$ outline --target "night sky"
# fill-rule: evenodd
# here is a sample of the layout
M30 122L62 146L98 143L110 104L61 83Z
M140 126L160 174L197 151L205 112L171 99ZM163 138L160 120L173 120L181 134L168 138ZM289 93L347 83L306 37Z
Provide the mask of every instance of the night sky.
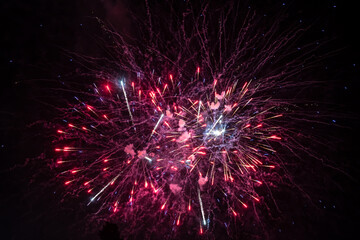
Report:
M15 0L0 2L1 18L1 36L0 131L0 201L0 239L100 239L99 234L103 224L99 224L98 229L90 231L83 220L86 209L79 208L79 201L63 198L60 187L52 181L53 177L45 158L53 148L51 144L51 137L39 121L50 121L57 115L52 109L53 102L49 102L47 89L53 87L53 83L76 76L78 64L73 61L70 52L83 53L94 56L100 56L104 53L96 45L96 36L101 30L95 16L110 23L117 29L131 32L133 27L127 13L129 9L136 13L137 6L144 6L143 1L91 0L72 0L54 1L36 0L30 1ZM321 69L316 72L326 84L326 93L320 98L325 102L330 103L331 109L319 109L329 111L328 124L321 130L328 136L329 150L318 150L326 155L326 162L317 162L302 169L297 169L294 174L296 180L311 198L313 205L305 197L299 198L298 190L284 189L285 194L276 195L283 213L279 221L271 221L270 239L357 239L359 234L360 220L359 193L360 167L358 138L359 134L360 55L359 12L354 1L283 1L249 1L250 5L264 13L286 6L289 19L300 19L305 23L312 25L309 35L328 40L326 48L337 53L329 57L325 57L319 65ZM104 231L112 232L111 226Z

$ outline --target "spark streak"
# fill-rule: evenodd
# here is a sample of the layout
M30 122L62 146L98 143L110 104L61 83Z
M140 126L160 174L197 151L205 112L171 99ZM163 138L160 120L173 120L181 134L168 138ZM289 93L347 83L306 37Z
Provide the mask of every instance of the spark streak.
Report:
M204 212L203 205L200 192L200 190L198 187L198 197L200 205L203 222L203 225L206 225L205 215Z
M122 81L120 81L122 88L123 92L126 102L129 114L133 125L134 125L133 117L131 112L127 96L124 86L124 82Z
M161 121L164 116L164 114L162 114L160 118L156 124L153 130L152 131L151 135L150 135L149 139L151 139L152 136L155 132Z

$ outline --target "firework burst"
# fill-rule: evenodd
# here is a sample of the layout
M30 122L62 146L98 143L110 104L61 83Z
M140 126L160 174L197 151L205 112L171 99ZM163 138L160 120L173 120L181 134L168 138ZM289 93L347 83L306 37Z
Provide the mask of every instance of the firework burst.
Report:
M92 83L87 85L85 91L72 88L66 90L76 92L70 107L61 109L63 115L57 129L58 136L55 144L57 176L73 195L88 195L87 206L96 210L95 216L115 218L129 226L123 231L124 236L134 235L139 230L146 232L163 232L164 226L174 232L185 226L198 234L210 234L217 224L222 224L227 228L251 208L263 203L263 195L258 192L262 185L271 186L280 180L272 175L285 166L288 155L282 155L283 149L295 152L302 147L293 135L298 121L310 117L294 110L294 100L291 95L310 83L298 80L303 71L315 61L312 57L316 44L305 45L305 52L295 48L301 29L295 26L284 31L278 30L279 20L266 24L250 9L241 16L234 6L209 13L209 5L202 6L196 11L186 3L180 19L171 14L167 17L156 15L157 11L147 6L147 21L134 20L138 25L137 39L105 28L106 35L112 40L108 59L98 61L91 58L82 58L92 69L87 75L93 77ZM162 22L166 18L169 24L165 28Z

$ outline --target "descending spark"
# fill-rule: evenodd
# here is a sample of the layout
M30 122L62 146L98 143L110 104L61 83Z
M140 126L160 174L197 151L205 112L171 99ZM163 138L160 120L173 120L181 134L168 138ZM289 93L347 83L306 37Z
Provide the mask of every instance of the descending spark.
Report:
M133 125L134 125L133 117L131 112L128 100L124 86L124 82L122 80L120 81L122 88L123 92L126 102L128 111Z
M197 121L199 121L200 114L200 110L202 102L200 101L199 100L199 104L197 117Z
M203 222L203 225L206 225L205 215L204 212L203 205L200 192L200 190L198 187L198 197L200 205Z

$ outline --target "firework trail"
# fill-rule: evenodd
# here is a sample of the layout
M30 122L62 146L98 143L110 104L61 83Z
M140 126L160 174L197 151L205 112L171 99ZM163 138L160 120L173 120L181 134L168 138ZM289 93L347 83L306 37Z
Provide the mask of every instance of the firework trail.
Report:
M145 17L133 20L137 25L136 38L104 27L104 31L113 44L107 48L109 58L97 59L78 56L83 64L91 67L87 75L93 79L86 90L72 88L65 91L76 93L68 108L61 108L62 116L57 129L58 137L54 143L55 147L57 176L72 195L79 196L88 195L87 206L100 218L114 218L128 226L122 233L124 237L135 236L140 230L148 237L154 232L170 234L173 238L181 228L189 229L196 234L210 236L217 225L225 226L228 235L232 235L231 225L243 221L244 212L253 210L255 216L257 206L264 204L264 185L271 187L282 181L282 173L276 173L284 170L288 156L282 152L292 152L295 159L302 147L295 134L299 122L311 119L311 115L306 115L294 106L296 101L295 94L310 82L298 80L304 70L316 62L311 56L317 44L307 44L301 52L295 47L303 29L296 26L280 31L279 20L269 21L259 18L251 8L241 13L236 6L226 6L213 12L207 3L196 10L189 3L185 3L184 11L180 15L159 13L158 8L147 5Z

